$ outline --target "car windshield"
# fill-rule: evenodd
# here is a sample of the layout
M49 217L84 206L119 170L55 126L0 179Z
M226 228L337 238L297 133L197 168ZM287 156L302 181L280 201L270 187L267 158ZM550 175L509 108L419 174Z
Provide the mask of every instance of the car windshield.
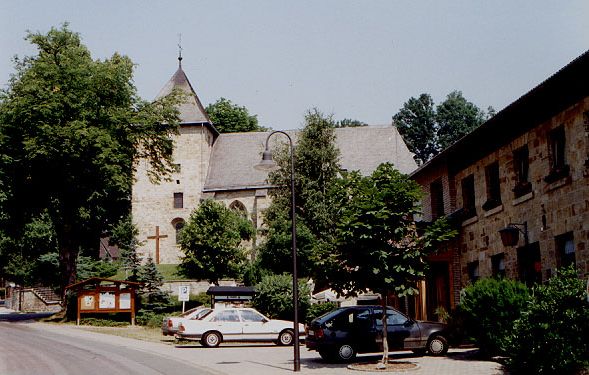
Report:
M208 314L211 310L212 309L204 308L199 312L191 319L196 320L197 320L201 319Z
M336 309L326 313L315 319L316 320L320 322L324 322L329 320L340 313L341 311L345 309L346 308L340 308Z
M185 318L186 317L198 310L203 308L200 305L199 307L193 308L186 311L179 316Z

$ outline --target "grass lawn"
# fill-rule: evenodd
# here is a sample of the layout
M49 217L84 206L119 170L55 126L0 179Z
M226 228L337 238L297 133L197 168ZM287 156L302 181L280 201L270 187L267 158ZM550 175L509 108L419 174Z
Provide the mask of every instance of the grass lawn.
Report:
M175 340L173 336L164 336L161 332L161 328L151 328L140 326L114 327L81 326L78 326L83 330L100 333L124 337L146 341L169 344L174 346Z
M164 281L177 280L183 280L187 278L176 274L178 266L177 264L159 264L155 266L162 275L164 277ZM121 268L113 278L118 280L122 280L126 279L126 274L125 270Z

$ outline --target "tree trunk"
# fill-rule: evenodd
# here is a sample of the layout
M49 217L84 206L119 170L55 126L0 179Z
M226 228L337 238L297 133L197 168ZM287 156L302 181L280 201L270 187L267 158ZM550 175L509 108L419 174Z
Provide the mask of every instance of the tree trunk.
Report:
M387 317L387 293L383 291L381 301L383 311L382 320L382 325L383 329L382 333L383 341L383 354L382 361L377 365L377 369L385 369L388 363L388 340Z
M62 233L58 236L59 250L60 274L60 291L63 305L65 308L66 296L66 287L76 282L76 266L79 246L75 234L73 234L70 226L65 224Z

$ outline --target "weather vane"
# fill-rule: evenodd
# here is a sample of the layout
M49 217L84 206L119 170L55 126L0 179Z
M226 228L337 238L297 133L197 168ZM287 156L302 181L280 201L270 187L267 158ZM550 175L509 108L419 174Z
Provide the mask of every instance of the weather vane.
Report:
M178 34L178 38L179 42L178 41L179 55L178 59L179 63L180 68L181 67L182 55L182 49L183 49L181 45L182 39L182 33Z

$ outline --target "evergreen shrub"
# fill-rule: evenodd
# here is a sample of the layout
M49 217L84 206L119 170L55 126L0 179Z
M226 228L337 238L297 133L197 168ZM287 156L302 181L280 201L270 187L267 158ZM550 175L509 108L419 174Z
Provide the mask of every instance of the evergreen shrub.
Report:
M509 363L510 369L513 373L554 374L573 374L589 364L589 304L585 290L586 280L579 279L574 267L560 269L546 284L537 286L534 291L534 295L526 310L515 324L514 331L510 338L509 347L510 358Z
M521 315L523 310L527 307L530 297L529 290L524 283L508 279L485 278L477 281L464 289L460 304L457 310L464 326L465 333L473 338L483 354L487 355L506 354L505 349L508 339L512 332L514 323Z

